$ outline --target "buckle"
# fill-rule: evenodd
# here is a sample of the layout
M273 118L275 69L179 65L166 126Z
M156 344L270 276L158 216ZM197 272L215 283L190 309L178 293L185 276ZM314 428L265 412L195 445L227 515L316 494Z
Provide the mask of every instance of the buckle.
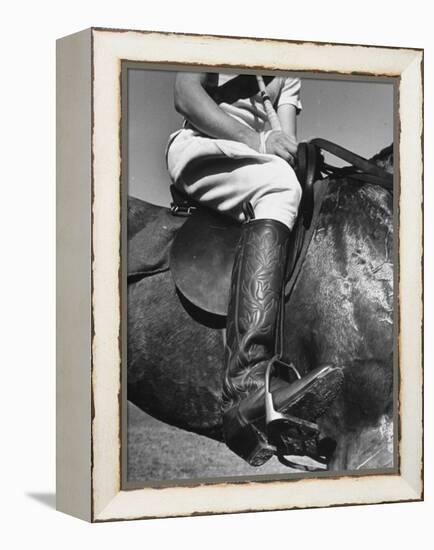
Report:
M175 204L177 203L172 202L170 207L170 211L172 215L182 217L187 217L191 215L197 210L197 206L182 206Z

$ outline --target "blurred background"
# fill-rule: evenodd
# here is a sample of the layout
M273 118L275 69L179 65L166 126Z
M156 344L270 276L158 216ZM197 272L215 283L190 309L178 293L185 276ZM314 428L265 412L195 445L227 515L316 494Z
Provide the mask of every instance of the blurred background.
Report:
M393 142L393 116L394 98L393 85L386 83L303 78L301 96L303 109L298 118L298 139L303 140L318 137L329 139L365 157L370 157ZM162 423L147 415L132 404L128 404L128 416L127 477L130 482L205 478L273 474L287 474L292 472L273 459L260 468L251 467L227 449L225 445ZM166 170L164 155L166 143L170 134L180 128L182 119L173 108L173 89L175 72L143 69L128 69L128 194L155 204L168 206L170 202L169 186L170 180ZM341 165L337 159L330 157L332 164Z

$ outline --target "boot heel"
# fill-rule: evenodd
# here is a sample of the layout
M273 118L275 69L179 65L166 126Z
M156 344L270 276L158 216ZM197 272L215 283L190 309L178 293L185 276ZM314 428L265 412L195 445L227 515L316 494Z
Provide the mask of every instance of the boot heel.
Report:
M239 413L238 406L226 412L224 416L223 426L225 442L228 447L252 466L257 467L262 465L268 461L276 452L276 448L268 444L264 437L254 425L245 421Z

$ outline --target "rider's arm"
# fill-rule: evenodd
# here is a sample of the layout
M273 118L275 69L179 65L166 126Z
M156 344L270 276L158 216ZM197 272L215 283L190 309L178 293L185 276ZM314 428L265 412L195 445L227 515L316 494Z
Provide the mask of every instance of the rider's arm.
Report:
M297 111L295 106L291 104L285 103L286 104L279 105L277 109L277 113L281 126L282 130L289 140L288 139L287 149L289 153L287 157L283 157L292 165L294 165L297 148L296 123L296 119Z
M253 149L258 150L260 145L260 141L259 134L225 113L209 95L204 88L206 80L206 73L191 73L179 72L176 77L174 94L175 108L181 114L197 128L207 135L216 138L233 140L244 143Z
M277 110L277 114L281 125L282 130L292 139L296 141L296 107L291 104L283 104L278 106Z

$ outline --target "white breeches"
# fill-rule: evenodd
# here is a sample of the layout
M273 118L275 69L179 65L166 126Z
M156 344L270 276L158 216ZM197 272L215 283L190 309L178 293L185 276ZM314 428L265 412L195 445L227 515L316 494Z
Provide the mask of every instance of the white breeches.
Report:
M274 219L283 223L291 229L295 222L301 197L301 188L293 169L286 161L274 155L261 155L261 158L231 158L226 156L196 159L186 165L176 182L176 186L187 195L205 206L233 217L239 221L244 221L243 204L248 200L252 205L257 219Z

